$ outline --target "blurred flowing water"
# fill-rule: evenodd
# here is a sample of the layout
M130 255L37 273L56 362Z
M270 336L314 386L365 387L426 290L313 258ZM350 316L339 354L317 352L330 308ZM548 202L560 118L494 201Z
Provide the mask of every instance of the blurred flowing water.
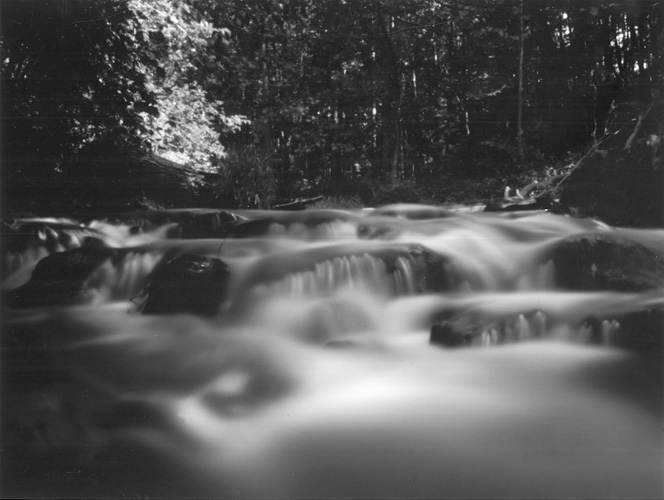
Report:
M567 289L558 283L551 251L575 235L611 235L642 245L658 258L664 255L664 231L611 228L598 222L535 212L496 214L430 207L396 206L373 211L233 212L245 232L222 236L183 235L181 223L159 222L59 219L14 221L14 225L39 224L29 243L3 254L3 291L14 290L27 282L37 262L48 254L80 246L90 237L100 239L106 247L123 250L122 258L106 261L89 281L90 293L78 304L4 309L3 314L3 439L3 495L100 498L209 497L217 498L504 497L650 498L663 496L662 387L661 344L637 351L620 346L624 317L663 309L663 288L632 291ZM177 314L145 315L140 312L141 295L156 265L185 252L220 259L229 266L231 279L217 314L211 317ZM448 348L430 343L431 326L451 318L466 335L463 347ZM7 359L7 351L24 353L26 362Z

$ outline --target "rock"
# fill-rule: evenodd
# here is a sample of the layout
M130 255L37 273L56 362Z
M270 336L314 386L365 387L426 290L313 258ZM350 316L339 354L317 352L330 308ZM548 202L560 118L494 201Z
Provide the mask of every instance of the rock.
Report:
M67 251L54 253L40 260L37 264L28 282L22 286L7 293L5 297L5 303L11 307L21 308L56 305L66 305L84 301L92 284L91 279L95 271L111 258L117 257L118 251L104 246L102 242L94 238L86 238L83 246Z
M231 235L240 218L232 212L224 211L218 211L200 210L198 211L185 211L178 213L176 218L178 225L169 232L169 237L174 238L178 237L185 239L212 238L227 237Z
M228 266L219 259L187 254L182 254L163 265L159 265L154 272L147 290L148 296L143 308L143 314L164 314L187 313L205 316L210 316L216 314L225 296L230 274Z
M431 327L429 343L452 348L470 345L473 337L463 331L457 329L456 325L450 322L443 322L441 323L435 324Z
M664 256L658 255L641 244L616 236L601 234L588 234L569 238L560 242L548 257L554 263L555 271L554 279L557 286L568 290L593 291L641 292L664 287Z
M455 268L454 264L450 258L439 254L432 251L420 244L414 244L409 246L405 255L397 256L408 261L413 275L416 293L444 292L457 289L460 285L462 277L461 273ZM399 269L397 259L382 258L387 266L388 272L394 273ZM470 276L465 276L470 279Z
M453 217L458 216L458 214L445 208L433 206L416 204L404 204L391 204L380 207L370 212L367 217L391 217L412 220L427 220Z
M0 239L3 253L18 253L26 251L32 245L39 244L50 252L78 247L80 242L87 237L101 237L102 235L96 230L72 223L49 222L45 221L3 220L0 226Z
M502 316L484 316L467 312L455 313L451 310L443 310L433 318L434 323L430 332L430 343L446 347L483 346L507 344L538 339L546 336L547 318L544 313L538 310L528 310L521 313Z
M660 153L648 146L644 141L629 151L624 150L622 146L609 149L606 157L600 154L593 155L570 175L562 187L560 201L563 205L574 208L578 215L585 217L596 217L613 226L644 227L664 227L664 198L661 193L664 182L664 164Z
M239 223L233 228L233 232L232 234L234 238L253 238L265 236L268 232L270 227L274 222L268 218L260 219L251 220Z
M486 212L506 212L535 211L544 210L552 213L561 214L565 214L570 211L563 205L554 199L547 192L534 197L529 197L522 199L515 198L507 199L496 199L488 202L483 211Z
M637 311L623 315L617 318L617 322L621 327L612 340L613 345L633 351L650 354L661 358L664 353L663 347L664 343L664 310L660 309Z

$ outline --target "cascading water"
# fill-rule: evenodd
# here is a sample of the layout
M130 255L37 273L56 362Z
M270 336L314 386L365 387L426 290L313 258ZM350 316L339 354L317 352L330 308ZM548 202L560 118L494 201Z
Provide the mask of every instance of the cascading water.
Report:
M3 492L4 496L283 498L357 497L662 497L662 321L664 305L664 231L611 228L600 223L537 212L499 215L417 206L394 206L373 211L239 212L190 211L141 213L123 221L21 220L5 223L3 266ZM164 306L145 302L158 300L158 274L176 262L200 275L214 268L227 282L190 287ZM58 263L43 258L67 250L70 260L59 260L65 271L48 269ZM74 265L86 267L77 281L67 277ZM177 301L206 314L188 314Z

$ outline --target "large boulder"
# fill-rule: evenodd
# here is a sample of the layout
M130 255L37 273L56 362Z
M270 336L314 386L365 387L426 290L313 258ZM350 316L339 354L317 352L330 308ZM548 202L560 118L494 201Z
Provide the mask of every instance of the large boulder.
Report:
M148 295L142 311L145 314L163 314L186 313L204 316L210 316L216 314L225 296L230 275L229 267L219 259L189 254L183 254L156 268L147 289Z
M94 238L87 238L83 246L67 251L54 253L40 260L33 271L30 280L22 286L14 290L9 291L5 296L5 304L11 307L21 308L56 305L66 305L83 302L89 297L89 293L97 284L93 278L95 273L105 262L118 257L119 251L104 246L102 242Z
M572 173L563 185L559 203L571 208L582 217L598 217L605 222L614 226L645 227L664 227L664 198L661 191L664 184L664 163L661 152L662 134L656 125L649 138L636 141L631 148L624 147L616 137L612 145L592 155ZM650 118L654 119L657 113L651 113Z
M569 290L590 291L641 292L660 288L664 288L664 256L657 254L641 244L617 236L602 234L586 234L571 237L560 242L547 257L553 261L555 269L554 279L557 286Z

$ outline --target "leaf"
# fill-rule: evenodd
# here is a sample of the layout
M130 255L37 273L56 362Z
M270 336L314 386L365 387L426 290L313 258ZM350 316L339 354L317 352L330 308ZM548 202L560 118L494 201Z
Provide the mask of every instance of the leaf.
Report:
M160 114L158 108L150 105L144 102L135 102L134 107L135 111L140 112L144 112L150 115L158 118Z

